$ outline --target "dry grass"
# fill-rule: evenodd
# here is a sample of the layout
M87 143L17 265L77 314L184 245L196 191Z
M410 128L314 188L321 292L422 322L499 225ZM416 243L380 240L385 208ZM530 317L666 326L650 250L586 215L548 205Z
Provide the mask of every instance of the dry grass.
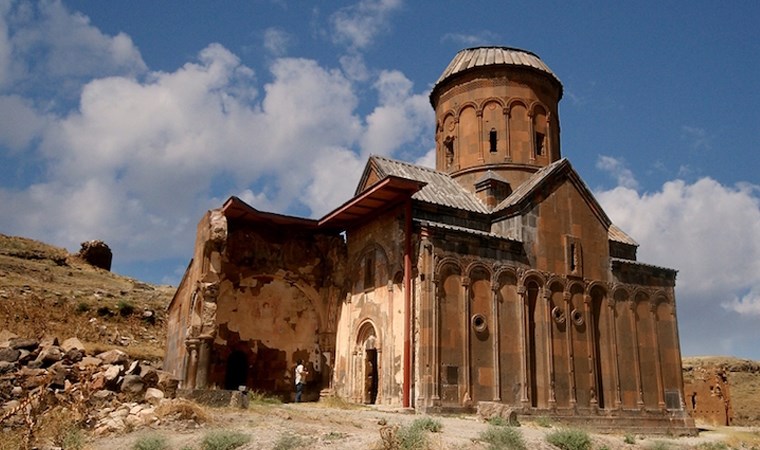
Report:
M755 431L736 429L727 428L723 430L727 435L723 442L731 448L742 449L753 449L760 448L760 430L753 430Z
M0 330L6 329L20 336L38 338L52 336L64 339L75 336L88 347L99 346L103 349L120 348L134 358L155 360L162 358L165 339L163 313L174 292L174 288L169 286L154 286L93 267L70 255L66 250L28 239L0 235ZM152 324L142 319L144 309L155 311L157 320ZM134 312L129 315L127 306L131 306Z
M198 423L206 423L211 422L212 418L208 411L208 409L190 400L179 398L163 402L156 408L155 412L158 417L162 419L179 420L192 420Z

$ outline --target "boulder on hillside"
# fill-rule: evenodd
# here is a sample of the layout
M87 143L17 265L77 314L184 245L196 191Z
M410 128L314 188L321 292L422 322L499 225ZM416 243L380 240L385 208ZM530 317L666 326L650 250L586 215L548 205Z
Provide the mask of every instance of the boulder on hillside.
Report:
M112 260L112 251L103 241L97 240L92 240L81 243L81 250L75 255L77 256L89 264L95 267L110 271Z

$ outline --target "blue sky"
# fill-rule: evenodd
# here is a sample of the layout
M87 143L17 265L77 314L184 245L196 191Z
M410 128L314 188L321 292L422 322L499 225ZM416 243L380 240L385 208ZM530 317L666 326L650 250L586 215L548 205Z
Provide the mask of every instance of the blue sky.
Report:
M176 284L191 256L196 225L202 214L235 194L260 209L318 218L350 197L369 153L431 164L434 116L427 97L432 84L460 48L500 44L535 51L563 81L565 95L560 105L562 150L616 223L640 242L640 261L678 269L677 303L684 355L722 354L760 359L760 191L756 153L760 150L760 2L536 2L379 0L316 2L277 0L213 2L68 0L35 2L0 0L0 232L39 239L77 252L82 241L102 238L114 249L114 272L151 282Z

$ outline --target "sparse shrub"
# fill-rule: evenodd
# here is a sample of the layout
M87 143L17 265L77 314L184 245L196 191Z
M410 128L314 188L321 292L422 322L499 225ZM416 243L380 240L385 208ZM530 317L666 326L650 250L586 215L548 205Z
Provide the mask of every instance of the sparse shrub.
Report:
M280 434L272 450L288 450L305 447L304 439L297 435L293 434L289 432L284 433Z
M250 391L248 394L250 404L259 404L266 405L277 404L281 404L282 402L280 398L270 396L265 393L257 391Z
M499 416L495 416L487 418L484 420L490 425L499 427L500 426L508 426L509 424L503 417Z
M546 440L551 444L564 450L590 450L592 443L590 437L585 431L577 429L564 429L562 430L558 430L547 435Z
M97 309L97 312L98 316L103 317L110 317L114 315L114 313L106 306L102 306Z
M630 434L626 434L624 437L624 443L628 444L635 445L636 441L634 436Z
M427 449L429 446L427 435L428 432L438 432L443 428L440 422L429 417L417 419L407 426L383 426L380 431L382 442L381 448L385 450L420 450Z
M410 427L419 428L426 431L435 432L440 432L442 428L441 422L430 417L423 417L415 420Z
M250 441L250 436L243 433L231 430L215 430L207 433L204 437L201 443L202 450L231 450L239 447Z
M78 314L83 314L88 312L91 310L91 306L88 304L84 302L79 302L75 308L75 312Z
M729 450L730 447L726 444L722 442L705 442L697 446L697 450Z
M165 450L169 449L167 439L163 436L156 434L148 434L138 438L133 447L132 446L133 450Z
M493 425L488 427L486 431L482 432L479 436L480 440L488 444L488 449L493 450L525 450L526 446L521 433L517 428L512 427L498 426Z
M342 439L348 436L344 433L332 431L323 436L323 440L326 441L334 441Z
M538 426L547 428L551 428L552 426L552 420L548 417L544 416L540 416L535 419L535 422Z
M668 444L666 442L662 441L655 441L650 448L652 450L667 450L670 448Z
M122 317L127 317L131 316L134 312L134 306L130 303L124 300L120 300L117 306L119 313Z
M75 427L71 427L66 429L58 439L58 443L63 450L81 450L85 448L85 437L84 432L79 428Z

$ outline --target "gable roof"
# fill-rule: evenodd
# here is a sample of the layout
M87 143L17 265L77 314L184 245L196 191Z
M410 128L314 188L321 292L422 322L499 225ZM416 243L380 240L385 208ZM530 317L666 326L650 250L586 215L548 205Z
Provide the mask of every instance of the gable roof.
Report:
M375 155L371 155L369 159L361 178L355 194L358 195L369 187L368 182L373 174L379 179L391 176L419 181L426 184L412 196L414 200L488 215L491 211L475 195L464 188L446 173L425 167L412 164Z
M521 213L534 197L544 187L563 176L576 187L591 209L605 227L609 229L612 222L597 201L590 190L583 181L566 158L562 158L540 169L527 180L521 184L505 199L493 209L493 213L510 217Z

